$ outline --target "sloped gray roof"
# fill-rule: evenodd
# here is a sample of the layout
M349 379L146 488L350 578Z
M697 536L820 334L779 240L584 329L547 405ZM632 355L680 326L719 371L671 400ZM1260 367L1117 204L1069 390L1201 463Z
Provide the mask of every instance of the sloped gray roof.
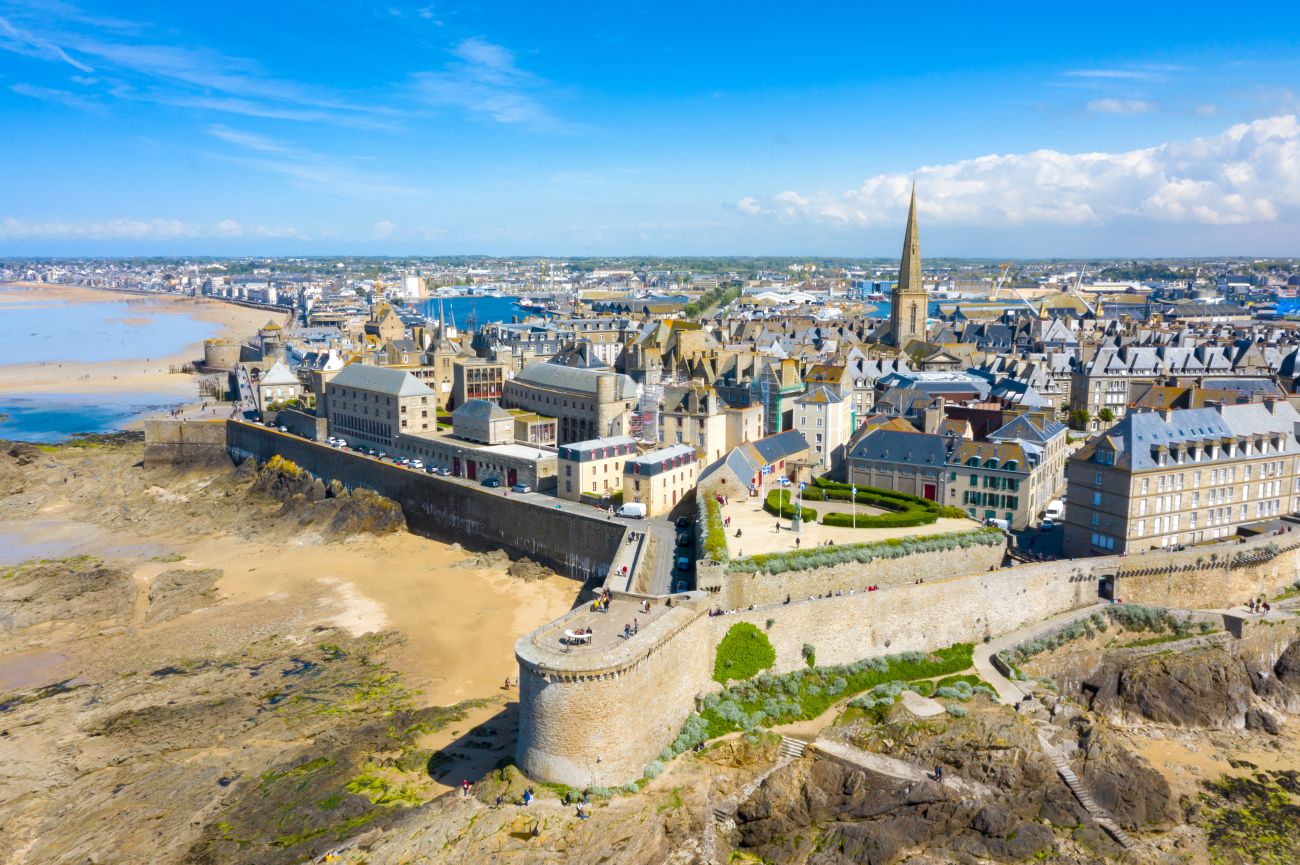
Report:
M632 399L636 397L636 384L629 376L601 370L571 367L545 362L534 362L525 366L514 381L544 387L595 395L597 387L596 382L601 375L614 375L617 379L616 396L620 399Z
M870 432L855 445L847 457L854 461L900 463L923 467L941 467L946 464L948 452L953 443L952 437L916 432L907 432L889 429L877 429Z
M468 400L452 412L453 420L464 419L471 419L490 420L508 418L512 417L511 413L490 400L477 398Z
M336 386L343 386L376 392L395 397L422 396L434 395L434 391L404 370L391 369L365 364L354 363L347 366L335 375L330 384Z

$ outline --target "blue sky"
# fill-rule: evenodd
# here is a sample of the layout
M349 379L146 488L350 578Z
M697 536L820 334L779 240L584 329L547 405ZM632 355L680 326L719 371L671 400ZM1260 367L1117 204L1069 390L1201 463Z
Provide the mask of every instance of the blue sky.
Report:
M1221 4L969 4L852 4L805 13L788 4L314 3L76 3L59 0L0 0L0 254L686 254L897 255L909 181L918 183L925 254L967 256L1300 255L1300 12L1295 4L1272 4L1263 14L1229 15Z

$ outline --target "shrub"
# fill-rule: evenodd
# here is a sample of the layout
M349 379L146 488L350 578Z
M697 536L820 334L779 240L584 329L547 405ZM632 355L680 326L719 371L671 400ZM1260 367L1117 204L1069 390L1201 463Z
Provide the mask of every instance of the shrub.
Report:
M640 788L634 780L623 785L622 789L625 793L634 794L638 793Z
M701 699L699 714L690 716L672 747L673 753L680 753L707 739L730 732L751 729L759 723L780 724L818 716L844 695L857 698L850 705L868 708L891 705L904 688L916 689L922 686L907 684L908 680L946 676L970 668L973 649L972 644L957 644L930 654L911 652L863 660L845 665L803 669L782 675L764 674L747 681L734 683L720 693Z
M806 522L816 522L817 511L804 505L800 507L797 499L792 496L791 491L783 489L777 489L769 492L763 507L767 512L785 519L793 519L796 511L801 511L801 518Z
M644 776L648 779L652 780L660 775L664 771L665 767L664 763L656 759L646 766L644 770Z
M772 618L767 618L765 625L765 629L769 631L774 624L775 624L776 620Z
M731 561L728 568L730 573L753 573L761 571L769 574L825 568L848 563L869 564L878 559L900 558L917 553L961 549L977 546L1003 546L1006 542L1003 533L997 528L983 527L969 531L886 539L869 543L820 547L751 556Z
M602 786L591 786L585 789L591 799L606 799L611 798L614 794L612 789Z
M962 718L967 717L968 711L966 708L957 704L949 704L946 708L947 713L951 716L957 718Z
M739 622L732 626L717 647L713 679L725 685L730 680L745 680L772 666L776 659L775 650L767 636L755 626L746 622Z
M706 557L718 562L726 562L729 558L720 507L715 495L705 493L701 490L700 495L703 500L704 516L704 552Z
M814 667L816 658L815 653L815 647L811 644L803 644L801 651L802 656L809 668Z

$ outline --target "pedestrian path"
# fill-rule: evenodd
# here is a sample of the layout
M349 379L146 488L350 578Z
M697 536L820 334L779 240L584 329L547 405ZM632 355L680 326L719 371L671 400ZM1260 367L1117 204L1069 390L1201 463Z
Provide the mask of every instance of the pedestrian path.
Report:
M917 783L922 782L938 783L944 788L955 792L962 796L991 797L995 792L983 784L965 779L947 772L940 781L935 781L930 771L900 759L856 748L850 745L826 739L819 739L810 746L815 752L837 759L854 767L902 781Z
M1030 696L1025 689L999 672L992 662L992 656L1005 649L1009 649L1030 638L1087 617L1105 608L1106 604L1099 603L1065 612L1001 636L988 642L976 644L973 654L973 665L980 676L991 685L997 693L1000 703L1015 705Z

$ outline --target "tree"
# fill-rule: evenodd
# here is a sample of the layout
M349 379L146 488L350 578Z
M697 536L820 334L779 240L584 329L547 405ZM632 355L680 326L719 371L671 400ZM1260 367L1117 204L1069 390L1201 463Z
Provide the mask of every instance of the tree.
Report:
M1091 419L1089 412L1085 409L1080 408L1070 412L1068 421L1071 428L1078 430L1086 430Z
M1112 422L1115 418L1114 414L1110 407L1103 407L1099 412L1098 419L1104 422L1108 423Z

